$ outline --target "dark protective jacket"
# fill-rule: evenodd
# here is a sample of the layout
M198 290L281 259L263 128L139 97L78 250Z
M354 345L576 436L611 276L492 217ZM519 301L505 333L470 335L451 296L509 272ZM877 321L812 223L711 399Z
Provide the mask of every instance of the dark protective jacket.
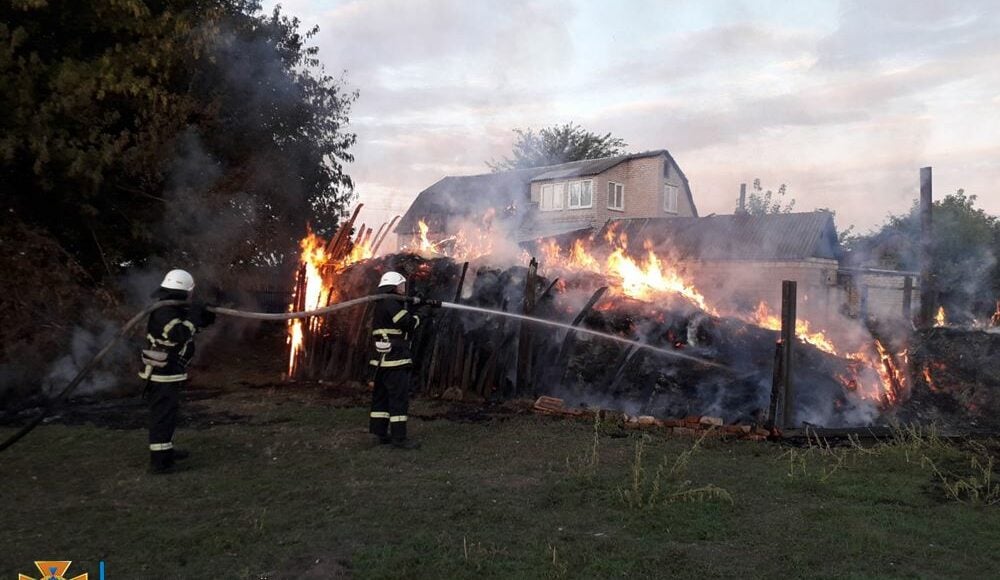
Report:
M372 341L373 345L370 365L383 368L398 368L412 365L412 356L409 345L409 333L420 325L420 318L406 309L407 304L400 300L384 299L375 302L372 326ZM395 286L384 286L377 289L376 294L390 294L394 292Z
M155 310L150 314L147 326L147 349L166 353L166 366L156 367L146 364L139 374L140 378L162 383L183 381L187 379L187 367L195 352L194 337L198 330L214 322L214 314L206 311L201 306L185 305L166 306ZM161 290L153 295L160 300L182 300L188 297L186 293Z

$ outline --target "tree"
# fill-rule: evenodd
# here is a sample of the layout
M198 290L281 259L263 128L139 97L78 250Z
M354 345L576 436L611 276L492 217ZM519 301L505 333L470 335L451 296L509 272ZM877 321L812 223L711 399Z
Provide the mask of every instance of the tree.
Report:
M781 184L776 193L769 189L764 191L759 178L755 178L752 185L752 189L746 201L745 209L747 214L754 215L761 215L790 213L793 209L795 204L795 199L791 198L783 205L787 191L785 184Z
M350 105L357 96L319 67L316 48L307 44L316 30L300 31L299 21L276 10L263 15L257 0L174 0L166 3L135 0L11 0L0 6L0 101L0 168L9 200L5 215L49 236L96 281L119 274L123 264L144 264L154 256L189 265L225 266L256 261L269 252L291 252L308 219L321 231L330 230L353 193L350 177L343 171L356 137L345 130Z
M977 317L988 319L1000 295L1000 219L975 206L977 195L967 195L962 188L935 203L932 210L933 230L931 254L935 288L939 293L939 301L949 312L953 319ZM902 270L920 271L920 209L915 200L909 212L902 215L890 215L885 224L869 235L854 238L849 246L855 262Z
M594 159L624 154L627 145L623 139L614 137L609 133L602 136L588 131L572 123L540 129L536 134L533 129L513 129L517 137L513 146L511 157L506 157L500 161L486 162L494 172L552 165L587 159Z

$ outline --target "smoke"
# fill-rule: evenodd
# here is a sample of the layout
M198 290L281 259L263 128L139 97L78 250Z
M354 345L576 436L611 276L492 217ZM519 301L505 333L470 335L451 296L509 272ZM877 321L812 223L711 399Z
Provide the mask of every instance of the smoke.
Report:
M41 390L44 395L50 397L57 395L90 361L102 348L112 340L118 330L118 325L104 321L95 323L91 328L79 326L73 329L68 352L58 359L50 366L42 383ZM79 385L74 392L75 395L87 395L109 390L117 386L121 377L132 357L137 357L125 343L119 342L104 358L99 364Z

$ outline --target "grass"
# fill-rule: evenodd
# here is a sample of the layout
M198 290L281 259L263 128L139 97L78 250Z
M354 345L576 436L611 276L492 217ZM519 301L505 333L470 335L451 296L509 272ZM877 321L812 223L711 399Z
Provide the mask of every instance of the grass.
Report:
M929 433L898 431L898 437L874 446L834 446L818 439L802 449L752 442L695 441L620 429L614 425L527 415L499 416L480 423L414 420L410 429L425 443L421 451L403 452L372 446L365 432L366 410L360 407L335 408L325 398L288 394L279 390L237 391L197 404L247 415L244 422L181 430L175 440L193 452L188 470L162 478L146 475L145 431L47 424L0 457L0 577L29 573L34 559L73 559L72 570L96 572L98 559L107 562L109 578L542 578L677 577L758 578L987 577L1000 568L1000 507L995 505L994 444L958 448ZM415 415L437 411L434 403L418 402Z

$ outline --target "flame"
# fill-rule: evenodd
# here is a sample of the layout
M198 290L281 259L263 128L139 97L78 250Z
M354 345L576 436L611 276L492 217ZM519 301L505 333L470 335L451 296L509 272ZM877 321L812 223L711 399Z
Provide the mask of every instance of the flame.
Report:
M485 212L483 216L472 222L468 228L462 227L453 235L433 241L429 224L422 218L418 220L418 231L409 244L403 246L405 250L427 257L435 257L442 256L449 257L457 261L469 261L492 254L494 247L495 232L493 230L493 222L496 212L491 208Z
M996 309L990 320L990 325L996 327L1000 326L1000 300L997 300Z
M943 306L940 306L935 317L935 322L934 327L944 327L947 323L945 310L944 310Z
M931 374L930 366L925 365L922 370L923 377L929 388L931 392L937 393L940 392L940 388L938 387Z
M838 377L847 389L856 393L863 398L877 401L883 409L891 407L901 402L908 392L907 375L897 363L895 358L879 339L874 339L871 348L848 354L847 358L855 361L856 366L852 368L852 377ZM895 356L908 361L908 352L904 350Z
M838 355L835 345L826 335L824 331L813 331L808 320L796 319L795 328L796 336L801 340L823 351L833 355ZM750 317L741 317L746 321L771 330L781 330L781 318L772 313L765 302L761 301Z
M626 252L628 241L626 234L615 234L612 229L605 233L605 239L614 247L602 261L588 249L589 240L576 239L565 255L559 245L549 239L540 247L546 267L554 270L571 271L590 271L604 276L612 282L611 295L621 295L649 302L669 295L680 295L703 310L714 315L719 315L694 285L685 280L677 269L663 260L652 250L649 242L645 242L646 253L643 259L635 259Z
M373 256L373 237L370 229L361 231L353 243L346 237L339 248L330 248L328 242L307 227L307 234L300 242L300 267L296 275L296 285L293 291L292 303L288 307L289 311L301 310L308 311L326 306L335 300L335 279L338 273L350 265ZM289 346L288 377L294 376L305 349L305 335L322 329L322 318L310 318L289 320L286 342ZM341 227L348 228L352 227L352 223L345 223ZM329 252L338 250L341 255L335 256ZM344 231L344 237L350 232ZM334 240L339 237L335 233Z

